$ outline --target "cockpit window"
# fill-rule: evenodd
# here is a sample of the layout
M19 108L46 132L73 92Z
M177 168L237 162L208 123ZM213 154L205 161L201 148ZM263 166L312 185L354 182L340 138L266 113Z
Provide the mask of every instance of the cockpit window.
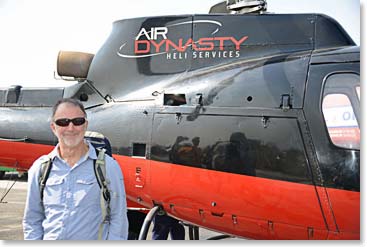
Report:
M336 74L338 75L333 75L328 78L325 84L322 105L322 109L328 132L331 140L334 145L344 148L353 149L360 149L360 129L356 115L359 116L359 112L356 112L359 108L360 86L355 85L355 75L350 75L353 77L348 77L348 74ZM351 79L349 81L345 79Z

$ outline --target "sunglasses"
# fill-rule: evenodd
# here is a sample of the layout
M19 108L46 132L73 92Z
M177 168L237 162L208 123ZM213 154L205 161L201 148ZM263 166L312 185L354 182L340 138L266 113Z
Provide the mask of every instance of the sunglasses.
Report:
M54 121L55 124L62 127L67 127L72 122L74 126L79 126L83 125L86 121L87 120L83 117L77 117L72 119L64 118L58 119Z

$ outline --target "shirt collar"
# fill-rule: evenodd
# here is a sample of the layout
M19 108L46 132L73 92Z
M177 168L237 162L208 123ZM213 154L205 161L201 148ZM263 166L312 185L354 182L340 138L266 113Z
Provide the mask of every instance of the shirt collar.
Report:
M92 144L87 140L84 140L84 141L87 145L88 143L89 149L87 157L88 158L95 160L97 159L97 156L96 151ZM62 159L59 154L58 147L59 149L59 143L58 143L53 150L49 153L49 157L53 160L57 157L58 159L62 160Z

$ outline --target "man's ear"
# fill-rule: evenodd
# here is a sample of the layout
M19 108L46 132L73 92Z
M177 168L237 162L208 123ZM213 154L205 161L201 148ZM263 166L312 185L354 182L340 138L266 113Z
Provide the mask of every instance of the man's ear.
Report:
M53 133L56 135L56 128L54 123L52 121L50 124L50 127Z

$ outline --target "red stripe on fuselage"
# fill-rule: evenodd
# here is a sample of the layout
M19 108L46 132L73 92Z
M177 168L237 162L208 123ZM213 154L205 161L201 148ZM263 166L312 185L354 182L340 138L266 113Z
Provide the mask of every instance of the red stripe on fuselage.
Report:
M335 217L339 232L343 232L345 236L344 238L348 238L359 239L360 229L360 192L357 192L327 188L327 191L333 212ZM343 237L339 237L337 233L334 233L329 237L333 239L335 238L338 239Z
M17 170L24 171L28 170L36 159L43 155L50 153L55 146L48 145L36 144L21 142L4 141L0 141L0 165L10 167L16 168Z
M121 156L115 156L124 172L128 196L132 201L138 201L148 207L153 206L153 202L162 205L169 214L198 225L241 236L262 239L326 239L328 235L328 229L319 203L319 199L314 186L309 185L235 174L166 163L131 157ZM356 237L344 232L340 232L338 237L350 239ZM348 202L354 205L360 201L354 201ZM347 195L354 192L342 191ZM357 225L356 219L351 222Z

